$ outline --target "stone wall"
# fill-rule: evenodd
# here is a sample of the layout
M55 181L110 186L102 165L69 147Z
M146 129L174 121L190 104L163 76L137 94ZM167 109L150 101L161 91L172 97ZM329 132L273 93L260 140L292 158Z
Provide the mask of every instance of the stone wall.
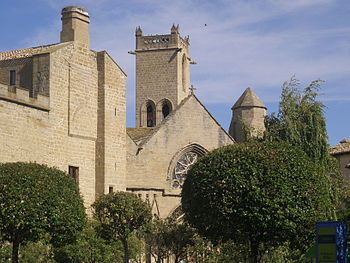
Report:
M166 217L180 204L180 190L170 188L170 178L173 172L172 168L182 150L191 145L197 145L209 151L225 145L234 143L231 138L217 123L194 96L190 96L182 102L180 106L161 123L160 127L155 129L153 135L144 142L138 145L129 139L128 144L127 169L127 189L141 195L145 200L148 194L148 199L154 199L155 194L160 211L160 217Z
M189 44L188 39L181 38L178 33L174 33L167 35L145 36L137 36L136 57L136 127L146 127L146 105L147 101L151 101L156 105L164 99L168 99L175 108L189 93L189 81L190 77L189 68ZM161 121L158 117L155 121L157 126ZM161 114L155 114L158 116Z
M15 92L9 92L7 85L0 85L0 133L1 143L0 162L33 161L57 167L62 170L68 172L69 166L79 167L79 173L78 183L87 208L95 199L96 178L95 165L99 157L96 153L98 110L98 93L99 87L105 89L105 96L101 99L105 100L104 117L106 121L105 129L106 143L105 148L106 184L104 193L108 190L108 185L113 185L117 189L125 191L125 76L117 65L104 53L104 66L100 75L104 75L103 84L100 86L97 64L97 53L87 49L85 45L74 42L70 42L47 55L31 57L35 66L26 74L35 76L40 71L50 75L40 83L46 83L50 91L50 96L39 95L35 98L29 98L29 92L16 87Z
M126 120L125 85L126 77L124 73L106 52L98 52L99 83L98 100L98 135L96 155L96 195L107 193L111 190L125 190L126 162L126 147L125 138Z

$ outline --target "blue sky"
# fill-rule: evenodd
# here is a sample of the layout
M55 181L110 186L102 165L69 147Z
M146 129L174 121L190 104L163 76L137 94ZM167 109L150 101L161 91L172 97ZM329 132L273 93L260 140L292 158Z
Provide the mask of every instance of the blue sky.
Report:
M134 87L135 79L134 57L126 52L135 49L134 29L139 25L145 34L161 34L168 33L172 24L180 24L180 33L184 36L189 35L191 44L191 58L199 64L191 66L191 82L196 88L196 94L226 130L231 118L231 107L247 87L251 87L264 102L270 111L277 111L282 83L295 75L300 80L303 86L318 78L324 80L321 99L326 106L326 114L330 144L334 145L344 138L350 138L350 30L350 0L179 0L175 1L161 0L79 0L75 1L61 0L2 0L0 12L0 51L16 49L59 42L59 34L61 27L60 12L63 7L69 5L78 5L88 8L91 20L91 47L95 50L107 50L115 59L128 75L127 116L127 126L134 126Z

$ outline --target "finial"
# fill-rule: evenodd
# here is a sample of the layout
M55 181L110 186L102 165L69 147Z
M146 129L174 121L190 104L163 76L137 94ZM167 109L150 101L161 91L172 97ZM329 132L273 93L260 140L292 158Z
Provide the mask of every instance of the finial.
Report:
M179 34L179 25L175 26L175 24L173 24L171 28L171 34Z
M142 31L139 25L137 28L136 26L135 36L142 36Z
M195 90L197 89L193 86L195 85L191 85L190 89L189 87L190 93L190 95L193 95L194 94L194 90Z

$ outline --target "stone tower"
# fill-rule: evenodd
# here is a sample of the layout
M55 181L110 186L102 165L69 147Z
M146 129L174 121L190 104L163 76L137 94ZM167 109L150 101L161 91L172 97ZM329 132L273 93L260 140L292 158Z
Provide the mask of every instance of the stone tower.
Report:
M237 101L232 108L232 118L229 130L230 135L238 142L242 142L246 141L246 131L250 132L251 136L256 137L261 137L265 129L264 121L266 114L266 107L254 92L251 88L247 88Z
M89 49L90 42L89 31L89 26L90 20L89 15L86 9L81 7L75 6L70 6L63 8L61 13L62 17L61 16L62 24L62 30L60 36L60 42L78 41L82 44L85 44L87 49Z
M190 80L189 67L190 62L189 53L189 37L181 38L179 32L179 26L172 25L171 34L143 36L140 26L136 30L136 48L135 52L136 56L136 127L152 127L158 125L189 93Z

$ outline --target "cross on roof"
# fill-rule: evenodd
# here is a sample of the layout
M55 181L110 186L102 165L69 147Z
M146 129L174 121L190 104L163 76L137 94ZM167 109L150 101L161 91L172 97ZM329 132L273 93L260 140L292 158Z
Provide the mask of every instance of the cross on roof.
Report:
M189 87L190 93L191 95L194 94L194 90L195 90L197 89L193 87L195 86L191 85L190 89Z

